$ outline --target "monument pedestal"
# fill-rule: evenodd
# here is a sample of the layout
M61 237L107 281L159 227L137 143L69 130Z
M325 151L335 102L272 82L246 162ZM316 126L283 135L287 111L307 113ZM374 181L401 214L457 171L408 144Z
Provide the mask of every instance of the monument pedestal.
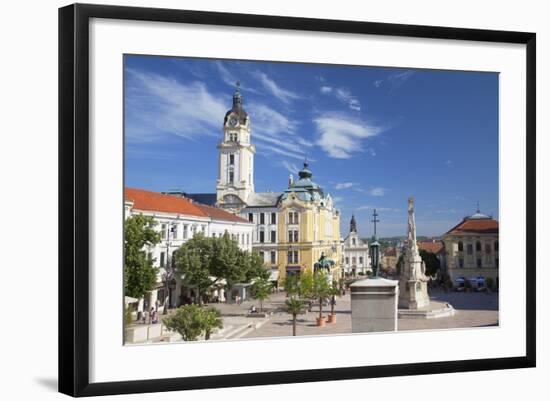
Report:
M400 290L399 293L399 309L411 309L413 310L423 308L429 305L430 301L427 290L427 281L411 280L402 279L399 283Z
M351 307L352 329L352 333L367 332L397 331L397 310L399 289L398 285L398 281L378 278L357 281L350 285L351 295Z

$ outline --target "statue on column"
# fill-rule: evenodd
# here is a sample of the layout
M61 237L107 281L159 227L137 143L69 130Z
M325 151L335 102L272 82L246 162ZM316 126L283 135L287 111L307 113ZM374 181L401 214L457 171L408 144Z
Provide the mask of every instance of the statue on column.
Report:
M405 256L410 262L408 264L410 268L408 272L410 280L416 280L427 281L428 279L425 273L425 265L420 256L417 242L415 221L414 214L414 198L409 196L408 203L408 238L407 251Z
M400 281L400 292L399 303L401 308L412 309L416 309L421 308L429 304L429 298L427 292L427 283L428 279L425 273L425 265L419 253L416 235L416 228L414 214L414 197L408 198L408 220L407 243L407 248L404 256L402 273Z

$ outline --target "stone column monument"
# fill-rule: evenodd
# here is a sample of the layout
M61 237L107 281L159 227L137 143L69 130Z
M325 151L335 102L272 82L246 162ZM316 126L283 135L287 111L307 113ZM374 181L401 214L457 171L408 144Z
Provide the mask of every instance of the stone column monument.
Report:
M425 266L419 253L416 235L416 231L414 215L414 198L410 197L408 200L408 231L407 248L404 257L401 275L399 282L400 291L399 292L399 309L410 309L415 310L429 306L430 300L427 291L427 285L428 279L425 274Z

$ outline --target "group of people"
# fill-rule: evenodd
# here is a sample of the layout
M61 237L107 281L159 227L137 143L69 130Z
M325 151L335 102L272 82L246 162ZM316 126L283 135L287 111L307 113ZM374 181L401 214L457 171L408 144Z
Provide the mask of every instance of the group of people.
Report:
M145 311L144 312L142 316L142 323L145 324L156 324L159 322L157 310L153 307L152 306L149 312Z

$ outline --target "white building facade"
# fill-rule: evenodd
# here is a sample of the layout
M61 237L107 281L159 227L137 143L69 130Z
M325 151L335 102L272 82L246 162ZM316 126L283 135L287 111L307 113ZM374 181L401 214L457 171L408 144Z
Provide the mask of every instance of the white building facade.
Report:
M138 311L145 308L158 307L161 311L167 303L171 307L176 307L184 303L184 298L190 298L194 296L190 290L183 287L183 278L173 274L167 286L166 273L171 271L170 266L173 252L195 235L201 233L208 237L220 237L227 233L236 241L241 249L245 251L252 251L252 241L255 225L222 209L196 204L183 197L167 195L138 189L125 188L125 219L137 214L153 217L157 223L156 228L161 236L161 242L146 250L155 267L159 267L159 273L157 277L157 287L150 294L144 305L141 299ZM216 295L220 301L225 301L224 290L220 289Z
M343 243L343 257L342 264L345 275L354 277L359 274L366 274L370 271L372 271L370 264L369 247L368 242L361 239L357 232L356 222L354 216L352 215L349 232Z

